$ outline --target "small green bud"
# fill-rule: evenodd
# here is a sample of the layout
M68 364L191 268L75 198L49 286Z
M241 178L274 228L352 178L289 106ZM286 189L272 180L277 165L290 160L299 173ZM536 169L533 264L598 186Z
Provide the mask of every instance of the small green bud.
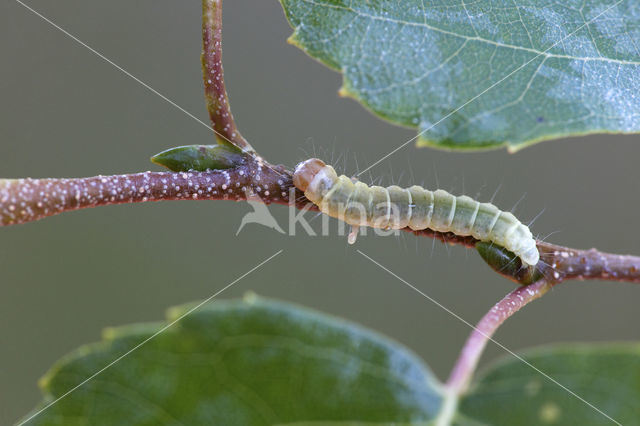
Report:
M518 256L503 247L490 242L477 242L475 247L478 252L485 262L493 269L500 274L511 280L515 281L521 284L526 285L533 283L543 278L543 275L536 266L524 266Z
M244 163L247 154L235 146L230 144L219 144L217 145L192 145L175 147L161 152L150 158L152 162L177 172L193 170L198 171L202 171L231 168Z

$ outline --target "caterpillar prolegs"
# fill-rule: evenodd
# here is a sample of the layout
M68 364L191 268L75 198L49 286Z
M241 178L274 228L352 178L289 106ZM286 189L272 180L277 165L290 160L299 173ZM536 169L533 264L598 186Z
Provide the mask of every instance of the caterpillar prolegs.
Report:
M371 186L355 181L344 175L338 176L334 169L319 159L310 159L301 163L296 167L293 177L294 185L325 214L342 220L353 227L350 243L354 242L358 227L363 226L387 229L401 229L407 227L413 230L429 229L441 232L451 232L460 236L472 236L478 240L492 242L514 253L527 265L536 265L540 259L534 238L528 227L523 224L511 213L502 211L490 203L481 203L467 196L454 196L443 190L430 191L415 185L408 188Z

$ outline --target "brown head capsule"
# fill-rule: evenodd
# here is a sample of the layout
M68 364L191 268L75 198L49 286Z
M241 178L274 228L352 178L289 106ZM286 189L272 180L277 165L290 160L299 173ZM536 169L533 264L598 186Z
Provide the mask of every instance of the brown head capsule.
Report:
M300 163L296 167L293 177L293 182L296 187L300 190L304 192L320 170L324 168L326 165L323 161L315 158L312 158Z
M312 158L301 163L297 166L294 172L293 179L294 185L300 190L304 192L306 197L315 204L319 204L325 196L338 180L338 177L333 167L327 165L322 161L318 159Z

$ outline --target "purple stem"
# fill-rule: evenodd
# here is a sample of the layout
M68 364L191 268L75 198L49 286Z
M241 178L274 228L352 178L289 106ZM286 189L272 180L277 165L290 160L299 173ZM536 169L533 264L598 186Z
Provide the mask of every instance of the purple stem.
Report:
M225 86L222 59L222 0L203 0L202 4L203 10L203 23L202 27L203 39L203 45L202 62L206 104L214 131L220 140L231 143L246 151L254 151L252 147L240 133L237 128L230 107L227 92Z
M580 250L538 241L537 245L543 261L538 266L548 280L557 283L569 280L597 280L640 283L640 257L636 256L612 254L598 251L594 248L587 250Z
M289 193L294 190L296 207L317 210L292 183L292 173L284 167L271 165L258 156L248 153L245 161L233 168L203 172L150 172L134 174L63 179L0 179L0 226L25 223L67 211L105 205L170 200L212 200L229 199L238 201L247 199L247 191L259 197L266 204L289 204ZM536 266L548 282L558 283L569 280L599 279L608 281L640 283L640 257L605 253L593 249L581 250L538 242L538 247L543 261ZM413 231L406 227L404 230L422 236L438 239L447 244L457 244L472 248L477 241L471 237L463 237L431 230ZM517 276L506 277L518 282ZM496 270L503 275L504 271Z
M475 369L487 343L503 322L523 307L529 303L545 294L553 285L543 280L530 285L517 288L506 296L495 305L491 309L478 323L468 338L459 356L446 384L447 388L456 395L461 395L467 390Z
M258 197L267 204L274 203L289 204L289 190L293 187L290 173L280 166L267 166L260 158L231 169L206 172L148 172L132 174L64 179L0 179L0 226L25 223L68 211L106 205L171 200L246 200L249 193ZM307 201L299 190L294 197L302 204Z

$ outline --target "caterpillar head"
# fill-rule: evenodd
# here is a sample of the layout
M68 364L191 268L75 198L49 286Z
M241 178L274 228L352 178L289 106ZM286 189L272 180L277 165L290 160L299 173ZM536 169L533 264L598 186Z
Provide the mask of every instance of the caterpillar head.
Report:
M337 175L335 171L332 167L327 165L320 159L312 158L298 164L293 175L293 183L298 189L304 192L306 197L311 201L316 204L320 202L328 191L333 185L337 179Z
M312 158L304 161L298 164L295 169L293 176L293 182L296 187L297 188L302 191L306 191L309 185L317 175L319 171L323 169L326 165L323 161L316 158Z

